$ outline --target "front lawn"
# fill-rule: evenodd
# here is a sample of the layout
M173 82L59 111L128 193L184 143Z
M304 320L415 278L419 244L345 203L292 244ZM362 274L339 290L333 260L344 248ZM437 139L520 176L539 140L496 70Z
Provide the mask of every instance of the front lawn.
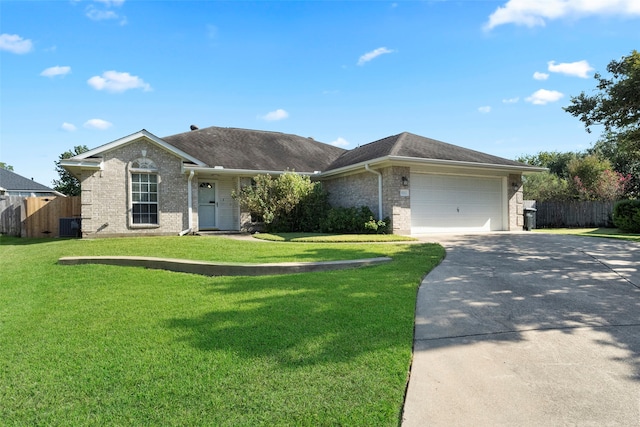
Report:
M185 237L78 240L0 238L0 419L3 425L398 425L411 357L416 290L422 277L444 257L443 247L429 244L391 244L277 243L230 240L222 237ZM210 277L139 268L99 265L57 266L58 257L77 255L134 255L239 262L318 261L386 256L394 258L389 264L352 270L267 277Z

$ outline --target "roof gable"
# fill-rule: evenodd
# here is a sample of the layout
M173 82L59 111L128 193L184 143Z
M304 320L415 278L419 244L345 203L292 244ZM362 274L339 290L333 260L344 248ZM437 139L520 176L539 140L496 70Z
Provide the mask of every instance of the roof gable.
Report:
M226 169L251 170L266 170L277 171L294 170L298 172L307 172L322 171L347 150L316 141L312 139L284 133L233 128L207 127L162 138L166 142L203 161L210 167L221 166Z
M54 192L54 190L44 185L22 176L14 172L1 168L0 169L0 188L9 191L23 191L46 192Z
M511 166L521 168L530 166L511 160L450 144L410 133L406 132L400 134L381 139L358 147L343 154L326 169L329 171L379 159L394 157L441 161L456 163L476 163L480 165L493 165L505 167Z
M200 165L205 165L202 161L191 155L181 150L177 147L172 146L162 139L149 132L144 129L137 132L119 139L103 145L91 150L84 152L73 157L68 160L76 161L83 160L98 156L102 153L130 143L142 138L144 138L153 143L176 155L184 160Z

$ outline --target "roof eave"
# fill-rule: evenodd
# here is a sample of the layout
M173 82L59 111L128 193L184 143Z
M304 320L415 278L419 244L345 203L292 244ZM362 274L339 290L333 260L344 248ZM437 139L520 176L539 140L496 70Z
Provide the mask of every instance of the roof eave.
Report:
M189 166L183 165L183 174L192 171L195 173L201 173L223 175L234 175L253 176L263 174L280 175L291 171L281 170L267 170L245 169L235 169L220 167L194 166ZM318 171L310 172L301 172L297 171L294 173L301 175L312 176L319 175Z
M504 171L525 172L542 172L548 170L545 168L525 165L521 166L517 165L505 165L490 163L485 163L462 161L435 159L423 159L410 157L396 156L388 156L388 159L392 161L412 163L430 164L448 166L487 169L491 169Z
M374 166L389 162L388 163L415 165L426 165L445 166L461 168L468 168L490 170L509 171L519 173L537 173L545 171L549 169L540 167L530 166L504 165L487 163L483 163L437 159L430 159L400 156L385 156L357 163L321 173L318 177L328 177L363 168L365 165Z

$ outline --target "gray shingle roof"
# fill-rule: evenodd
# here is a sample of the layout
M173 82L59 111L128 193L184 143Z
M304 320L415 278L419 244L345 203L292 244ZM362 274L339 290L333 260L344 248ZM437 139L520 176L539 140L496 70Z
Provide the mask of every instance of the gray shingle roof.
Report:
M313 140L295 135L273 132L233 128L209 127L161 138L166 142L179 149L206 163L209 167L220 166L228 169L268 170L275 171L294 170L298 172L311 172L324 170L346 150Z
M54 190L44 185L22 176L14 172L1 168L0 169L0 187L6 190L13 191L17 191L19 190L24 191L47 192L53 192Z
M465 162L506 166L513 166L521 168L531 166L514 161L461 147L410 133L405 132L400 134L381 139L345 152L328 167L326 171L340 168L388 156L394 156L424 159L445 160L457 162Z

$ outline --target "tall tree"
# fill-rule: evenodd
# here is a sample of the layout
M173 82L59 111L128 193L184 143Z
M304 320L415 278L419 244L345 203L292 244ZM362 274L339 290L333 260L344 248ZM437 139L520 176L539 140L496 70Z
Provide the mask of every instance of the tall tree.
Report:
M558 152L556 151L552 152L542 151L534 155L523 155L516 159L517 161L531 165L548 168L550 173L562 178L569 178L568 165L573 159L583 157L584 154L576 152Z
M0 162L0 168L3 169L11 171L14 171L14 169L12 165L7 164L4 162Z
M81 192L80 182L64 168L60 165L61 161L75 156L88 151L88 147L84 145L80 146L74 146L73 150L68 150L61 154L55 163L56 167L56 171L59 175L59 179L53 181L54 189L68 196L79 196Z
M591 132L593 126L602 125L605 131L615 136L619 144L624 145L626 150L633 152L640 152L640 53L634 49L631 54L610 62L607 67L607 71L612 75L607 79L597 72L594 77L597 81L596 88L598 92L594 95L586 95L583 91L580 95L571 98L571 105L563 109L583 122L587 131Z

